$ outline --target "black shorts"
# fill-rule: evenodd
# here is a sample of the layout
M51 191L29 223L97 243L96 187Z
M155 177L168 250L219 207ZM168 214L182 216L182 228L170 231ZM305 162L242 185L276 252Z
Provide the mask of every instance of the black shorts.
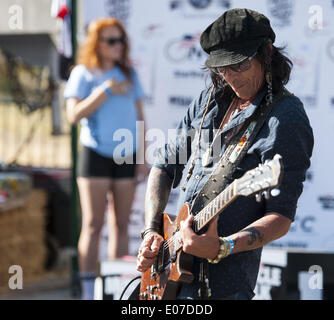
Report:
M134 178L135 174L136 164L135 165L136 156L137 155L133 154L133 159L132 164L122 163L124 164L118 164L111 158L105 157L100 155L94 151L84 146L80 150L78 155L77 170L77 177L105 177L117 179L126 178Z

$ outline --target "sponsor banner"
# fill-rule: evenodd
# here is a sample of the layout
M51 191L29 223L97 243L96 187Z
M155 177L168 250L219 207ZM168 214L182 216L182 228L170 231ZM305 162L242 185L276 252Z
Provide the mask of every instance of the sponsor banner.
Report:
M285 290L286 284L285 285L286 273L286 269L278 266L274 265L261 264L259 270L258 278L257 279L257 283L254 291L255 295L253 299L256 300L274 300L282 298L286 294Z
M285 46L287 54L295 65L287 88L302 100L314 131L315 144L311 167L308 171L303 193L299 201L296 218L289 233L280 240L275 241L274 246L300 247L315 250L334 251L334 232L331 227L334 223L334 179L332 159L334 155L332 146L334 139L334 102L333 83L330 78L334 71L334 2L325 0L314 1L280 0L260 0L256 1L242 0L131 0L124 1L108 0L91 1L85 0L83 6L86 23L101 16L114 15L123 20L126 25L131 42L131 58L138 72L146 94L145 113L148 128L158 128L166 134L166 138L160 142L167 141L167 131L173 129L183 117L190 102L197 97L200 91L210 85L210 80L203 70L206 55L200 47L199 40L201 32L227 9L241 7L253 9L263 13L270 19L277 36L275 46ZM131 252L135 253L140 242L139 235L144 218L144 199L145 187L143 184L138 190L130 227L131 235ZM168 209L170 213L176 213L177 190L174 190ZM156 143L156 139L152 138L148 144Z

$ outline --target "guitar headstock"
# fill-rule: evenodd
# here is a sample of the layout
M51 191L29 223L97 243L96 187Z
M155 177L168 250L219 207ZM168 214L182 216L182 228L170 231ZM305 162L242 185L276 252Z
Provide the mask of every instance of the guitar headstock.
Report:
M264 163L266 164L260 164L257 168L247 171L241 178L237 179L237 194L243 196L251 196L259 193L263 191L268 191L278 187L282 181L283 171L282 157L279 155L275 155L273 159Z

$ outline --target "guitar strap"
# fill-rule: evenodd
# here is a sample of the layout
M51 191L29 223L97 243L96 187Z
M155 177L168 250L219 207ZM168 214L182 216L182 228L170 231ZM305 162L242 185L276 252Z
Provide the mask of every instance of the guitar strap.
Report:
M236 169L249 149L258 133L262 127L274 105L276 105L282 98L293 95L284 88L276 95L273 102L269 105L266 104L266 99L264 99L251 117L247 119L242 127L230 143L208 180L192 202L191 212L194 216L199 212L227 187L227 185L233 181L232 177ZM199 278L200 282L200 287L199 294L201 299L207 299L210 295L210 289L208 283L208 263L206 259L201 259L200 272Z
M220 193L224 190L228 183L233 181L232 177L236 169L249 149L258 133L262 127L273 107L276 104L283 98L292 95L284 87L276 96L272 104L267 106L265 101L262 102L251 117L247 119L242 127L230 143L208 180L192 202L191 211L194 216L200 211Z

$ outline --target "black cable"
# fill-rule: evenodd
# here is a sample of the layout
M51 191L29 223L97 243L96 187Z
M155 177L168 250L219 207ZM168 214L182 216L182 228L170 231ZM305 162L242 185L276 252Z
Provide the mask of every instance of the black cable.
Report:
M123 296L128 288L135 280L140 279L141 279L141 276L138 276L136 277L129 282L126 286L122 292L121 296L120 296L119 300L122 300Z

